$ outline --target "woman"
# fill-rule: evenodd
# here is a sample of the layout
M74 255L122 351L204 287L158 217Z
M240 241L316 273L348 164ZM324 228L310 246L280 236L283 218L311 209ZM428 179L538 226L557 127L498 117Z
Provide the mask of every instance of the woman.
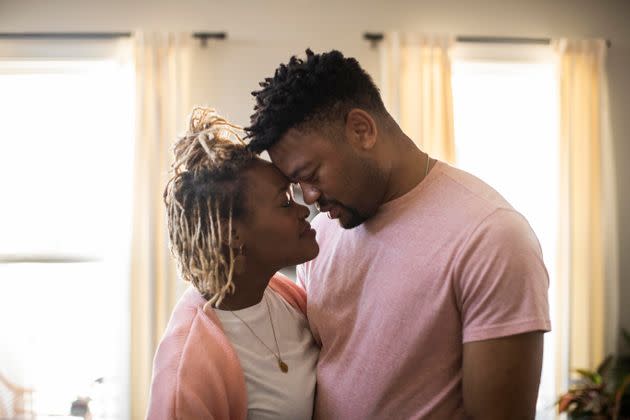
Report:
M208 108L195 108L191 116L189 131L175 144L173 174L164 194L167 211L171 250L177 261L180 275L192 285L176 305L155 356L148 419L311 419L315 387L315 370L319 349L310 332L305 316L306 299L304 290L277 272L281 268L314 259L319 251L314 232L306 220L309 210L293 201L288 180L272 165L247 150L234 127Z

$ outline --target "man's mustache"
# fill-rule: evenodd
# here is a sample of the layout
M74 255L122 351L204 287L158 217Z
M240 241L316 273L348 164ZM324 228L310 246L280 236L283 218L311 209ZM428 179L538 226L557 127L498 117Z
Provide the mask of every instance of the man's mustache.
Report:
M321 208L325 208L333 206L338 206L346 208L345 207L345 206L339 202L335 200L330 200L325 198L323 199L320 198L315 204L316 207L318 211L321 211Z

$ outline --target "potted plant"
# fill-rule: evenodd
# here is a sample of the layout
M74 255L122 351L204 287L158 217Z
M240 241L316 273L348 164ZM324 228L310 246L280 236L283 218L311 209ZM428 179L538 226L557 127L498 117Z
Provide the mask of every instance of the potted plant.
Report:
M561 395L557 403L559 413L566 412L571 419L619 420L630 420L630 353L626 352L618 355L610 355L601 363L595 371L580 369L576 370L580 378L565 394ZM630 350L630 333L622 329L622 336L624 340L624 347Z

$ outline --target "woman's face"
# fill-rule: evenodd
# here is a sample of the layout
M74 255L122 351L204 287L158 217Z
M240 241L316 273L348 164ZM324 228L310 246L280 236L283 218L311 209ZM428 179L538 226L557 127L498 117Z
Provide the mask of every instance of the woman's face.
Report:
M315 232L306 220L309 214L308 208L293 201L289 182L275 166L263 160L257 160L255 164L245 172L246 192L246 214L243 220L235 222L239 237L244 245L243 251L248 265L252 264L256 267L269 268L276 270L308 261L316 257L320 251L315 238Z

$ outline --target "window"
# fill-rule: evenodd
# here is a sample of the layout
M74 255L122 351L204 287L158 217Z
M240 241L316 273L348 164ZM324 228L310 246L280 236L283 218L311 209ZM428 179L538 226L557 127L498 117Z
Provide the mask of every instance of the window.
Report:
M0 349L0 373L13 383L34 389L33 410L40 415L69 415L72 402L80 396L89 396L92 400L90 407L95 418L124 418L128 417L129 325L129 258L134 120L134 72L125 45L110 41L95 45L84 44L69 53L50 45L34 47L26 41L12 41L25 43L23 49L0 45L0 54L16 50L45 51L46 57L33 53L26 57L0 57L0 189L2 195L0 226L0 311L2 342ZM60 51L59 57L51 57L51 51Z
M547 47L481 47L469 46L456 49L453 55L452 81L453 85L455 134L457 166L478 176L499 191L513 206L527 218L540 241L550 278L549 296L552 327L555 323L554 314L558 216L558 130L559 118L556 70L552 56ZM554 405L556 397L555 378L555 336L553 332L545 335L545 349L537 419L555 418Z

